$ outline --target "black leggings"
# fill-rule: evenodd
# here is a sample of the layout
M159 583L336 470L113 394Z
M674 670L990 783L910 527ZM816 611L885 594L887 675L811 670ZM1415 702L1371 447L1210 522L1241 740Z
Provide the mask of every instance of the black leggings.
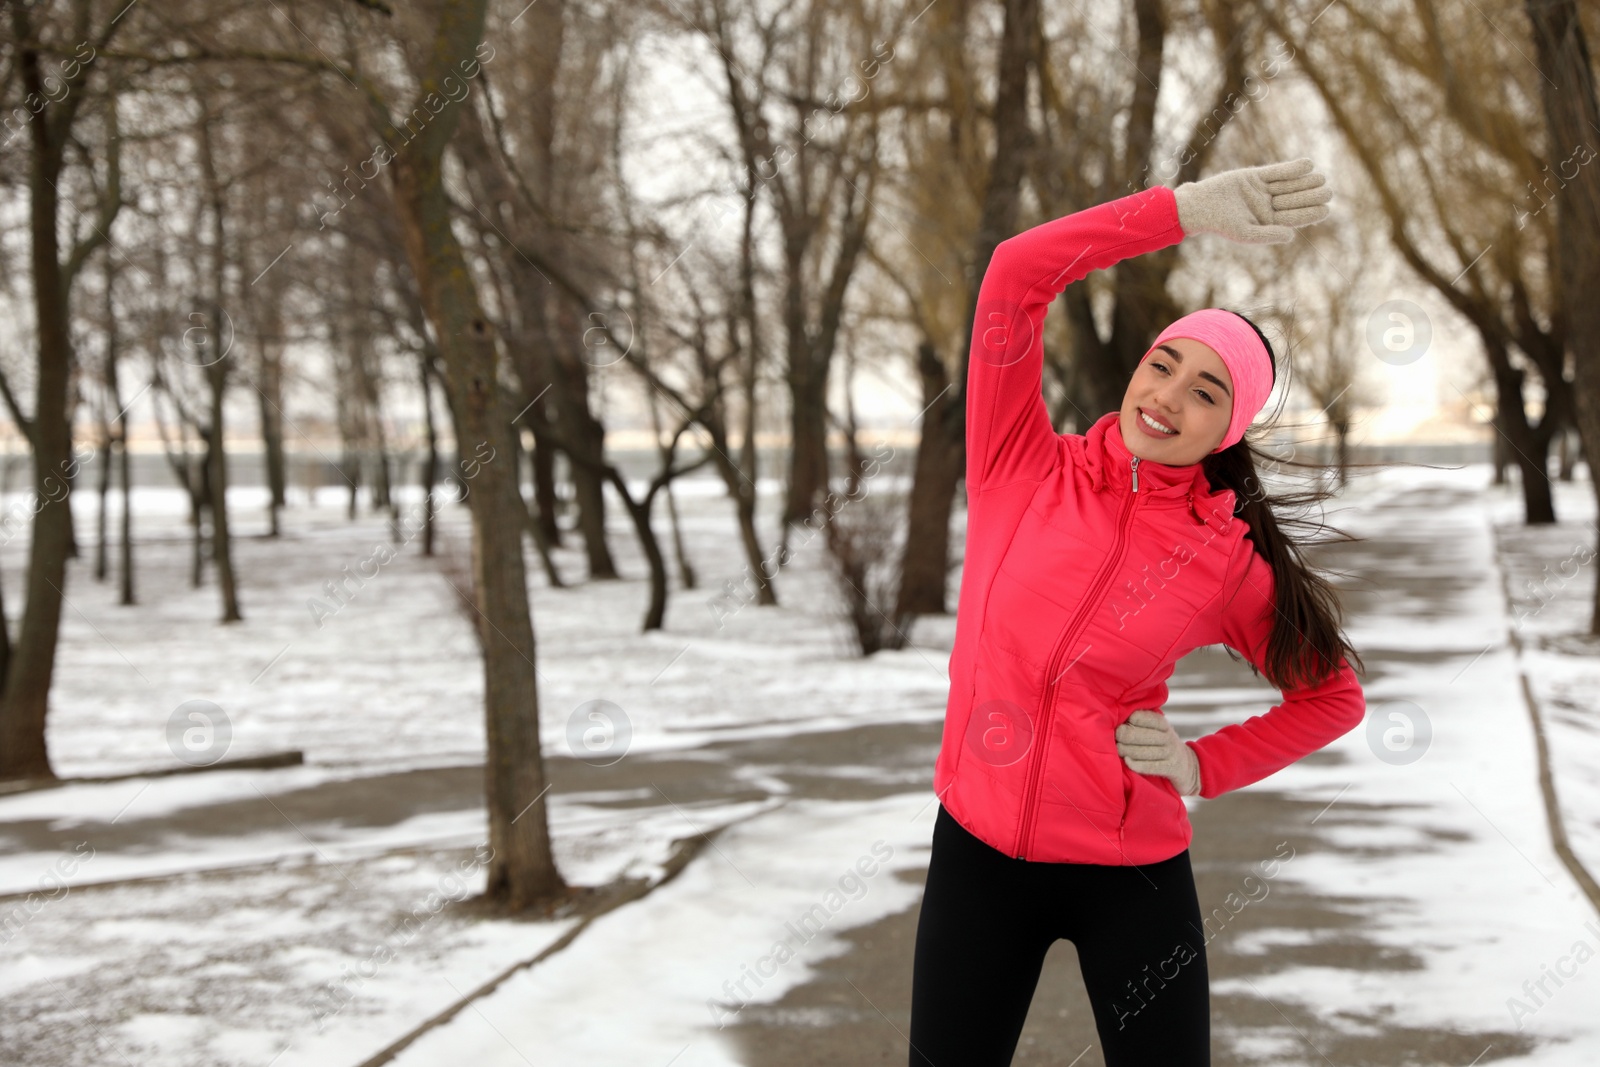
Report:
M1009 857L968 832L940 804L936 818L929 866L916 936L910 1026L910 1067L1002 1067L1011 1063L1049 946L1060 937L1074 942L1107 1067L1209 1067L1209 990L1204 936L1188 850L1164 861L1140 866L1034 862Z

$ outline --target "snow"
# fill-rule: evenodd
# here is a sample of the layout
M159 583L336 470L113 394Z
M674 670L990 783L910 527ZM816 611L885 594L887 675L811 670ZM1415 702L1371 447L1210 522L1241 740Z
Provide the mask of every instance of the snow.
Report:
M175 767L167 721L187 700L212 700L231 723L230 757L301 748L305 765L79 783L0 798L1 1039L21 1063L96 1062L354 1065L564 936L576 922L479 919L461 902L483 888L484 813L479 803L408 803L337 819L303 804L387 776L464 774L483 759L482 678L473 635L438 567L409 546L319 627L306 603L388 537L381 515L347 522L335 491L286 513L287 537L263 539L259 494L241 489L234 504L244 623L221 626L215 585L189 589L184 501L155 488L136 500L141 605L128 610L90 576L89 554L71 563L48 742L61 775L112 775ZM569 883L595 885L622 875L657 878L674 839L725 827L672 882L595 920L568 946L510 978L400 1053L398 1064L738 1064L717 1026L746 1002L772 1004L846 947L839 934L916 906L935 811L930 766L909 777L862 754L833 763L822 776L868 794L801 795L779 762L731 763L729 742L790 744L841 727L942 721L953 619L920 620L912 648L853 659L833 608L819 543L806 544L778 580L782 609L716 610L725 583L739 579L730 503L708 478L676 487L700 589L674 589L664 632L640 634L644 567L619 508L612 543L624 581L585 583L577 547L557 555L574 588L549 589L530 553L544 746L566 756L573 717L598 698L625 710L631 756L675 754L748 789L675 803L655 784L550 794L556 860ZM1359 916L1363 933L1416 966L1366 969L1296 964L1253 978L1213 979L1213 990L1305 1005L1355 1034L1377 1013L1414 1027L1528 1034L1535 1050L1495 1062L1559 1065L1593 1061L1600 921L1551 845L1522 671L1538 697L1567 832L1590 872L1600 867L1600 650L1581 641L1594 582L1594 507L1587 483L1557 486L1558 526L1525 529L1514 490L1490 488L1484 466L1454 470L1392 470L1353 486L1329 519L1380 546L1426 541L1425 565L1346 620L1356 647L1385 668L1367 683L1370 722L1329 746L1342 760L1304 760L1249 788L1321 800L1313 834L1334 848L1299 848L1268 884L1308 886ZM1189 737L1268 708L1273 692L1230 684L1173 686L1172 702ZM1290 1028L1218 1030L1236 1054L1291 1057L1304 1049ZM1236 950L1256 952L1333 935L1271 927L1238 930ZM807 913L826 918L777 966L761 962ZM1426 718L1423 755L1404 763L1385 738ZM468 543L464 508L444 513L445 543L459 555ZM14 584L27 548L24 536L0 547L0 568ZM771 544L777 486L763 482L762 536ZM87 493L74 515L86 550L95 522Z
M395 1062L404 1065L462 1062L586 1063L597 1067L658 1062L683 1067L738 1067L718 1032L750 1003L770 1003L811 975L811 965L840 951L835 933L907 909L920 897L920 886L893 877L892 870L925 865L935 808L930 795L907 793L872 802L838 803L799 801L732 829L718 840L716 853L635 906L611 913L585 931L582 952L567 951L516 977L405 1051Z
M187 504L177 490L137 490L135 537L160 541L138 549L139 608L119 609L114 587L92 583L88 569L74 564L69 583L48 740L58 775L95 775L172 766L166 722L186 700L205 699L219 706L233 726L229 757L303 748L310 763L392 768L483 760L481 660L446 574L420 553L420 536L319 626L308 601L331 602L324 587L389 540L385 520L365 514L349 525L334 489L323 490L318 509L290 511L282 540L264 540L263 495L248 488L231 493L244 625L218 626L219 596L211 580L198 591L188 588ZM923 631L944 653L921 647L853 663L832 614L818 537L796 552L808 567L785 583L784 608L799 608L806 621L726 600L725 584L740 578L743 557L728 550L733 510L718 483L703 478L677 485L693 559L705 573L700 589L674 592L666 631L641 635L644 567L619 504L613 499L612 547L627 581L582 583L584 567L577 547L560 553L570 588L550 589L529 553L544 744L567 752L568 717L590 699L605 698L624 708L633 729L630 750L697 749L712 738L781 736L793 729L823 730L861 721L914 721L943 713L951 620L930 620ZM469 529L464 506L444 510L441 552L465 568ZM0 556L18 573L28 538L18 536ZM91 500L74 515L86 547L94 530ZM804 701L793 701L795 676L807 678ZM776 503L777 484L763 480L767 501ZM750 674L752 659L772 669ZM663 504L656 515L666 536Z

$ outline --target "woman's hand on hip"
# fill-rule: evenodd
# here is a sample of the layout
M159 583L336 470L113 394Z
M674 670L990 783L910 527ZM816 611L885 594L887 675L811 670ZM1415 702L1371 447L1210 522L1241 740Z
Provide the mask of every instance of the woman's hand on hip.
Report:
M1115 734L1119 753L1130 768L1138 773L1168 777L1182 795L1199 795L1200 787L1198 760L1193 750L1180 739L1164 715L1154 710L1138 709L1123 723L1116 727Z
M1326 179L1308 157L1291 161L1225 171L1198 181L1180 184L1174 191L1180 225L1187 235L1200 232L1217 233L1236 241L1251 243L1287 243L1293 239L1294 229L1326 219L1331 211L1327 206L1333 192L1325 187Z

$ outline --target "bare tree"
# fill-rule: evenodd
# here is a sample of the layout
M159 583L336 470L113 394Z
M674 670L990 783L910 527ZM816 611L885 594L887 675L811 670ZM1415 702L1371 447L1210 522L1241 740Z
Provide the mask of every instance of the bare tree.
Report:
M784 546L791 527L804 519L828 484L827 405L829 375L850 283L864 251L879 172L878 101L870 91L859 109L838 106L848 84L862 85L858 64L872 62L874 27L870 8L836 8L824 3L793 3L768 18L722 0L705 0L688 6L687 19L716 47L745 187L753 196L765 191L778 225L781 253L781 318L785 338L784 367L790 402L790 460L784 520ZM754 58L744 63L734 57L752 52L745 40L754 41Z
M319 88L342 116L355 103L378 147L340 183L354 204L381 198L398 222L400 241L424 319L422 330L442 358L459 462L472 524L472 599L494 639L484 642L485 719L488 753L485 777L491 855L485 897L516 912L562 900L569 891L551 856L544 769L540 746L535 642L521 541L525 513L517 478L518 445L500 376L496 338L471 267L452 227L456 214L446 182L446 155L472 89L497 50L484 39L487 0L440 0L416 10L391 11L384 5L331 4L315 21L309 12L295 24L297 33L320 35L326 44L307 47L304 37L282 40L243 10L228 18L195 16L169 26L167 49L127 55L150 64L179 65L245 60L320 74Z
M1557 277L1568 319L1568 338L1574 350L1576 379L1574 386L1575 412L1593 492L1600 499L1600 402L1600 303L1594 296L1600 289L1600 175L1592 165L1594 151L1578 158L1600 126L1593 64L1576 4L1569 0L1524 0L1543 77L1538 88L1545 116L1547 151L1563 181L1555 200ZM1600 636L1600 586L1594 592L1589 632ZM1578 161L1570 180L1566 170Z
M1495 387L1496 406L1491 419L1519 470L1527 523L1556 521L1547 465L1551 440L1572 417L1573 393L1565 371L1567 312L1540 278L1554 273L1552 214L1518 210L1519 183L1537 181L1544 167L1522 133L1522 105L1532 100L1520 74L1506 76L1507 95L1469 93L1463 89L1477 70L1519 71L1513 43L1501 33L1470 31L1440 21L1428 4L1382 17L1356 8L1336 10L1312 32L1279 5L1257 0L1270 29L1294 49L1294 62L1372 185L1377 211L1387 223L1390 244L1416 276L1436 291L1477 331ZM1543 410L1536 420L1530 412L1528 392L1535 384L1544 394Z
M71 530L70 498L58 491L73 465L68 387L75 356L71 332L71 296L75 281L93 252L107 242L122 203L116 126L118 101L115 91L96 93L91 91L92 61L134 17L95 19L90 0L74 0L56 8L64 13L59 25L38 21L35 6L8 4L14 61L6 67L18 77L26 99L42 104L26 122L31 283L37 340L36 398L28 436L33 449L34 490L45 504L34 513L24 609L16 641L3 662L5 676L0 681L0 779L54 777L46 745L45 726L57 647ZM92 225L74 236L64 253L61 245L63 188L72 189L65 173L70 166L102 172L104 178L94 185L98 202L80 205ZM90 116L101 126L100 161L82 150L80 122ZM75 165L68 153L79 152Z
M203 428L207 446L207 479L211 525L211 543L222 601L222 622L241 621L227 504L228 475L225 424L225 400L231 364L229 348L233 342L231 326L225 321L227 256L227 189L218 169L213 115L204 90L194 94L197 108L196 139L202 179L202 211L209 226L204 305L208 329L207 346L202 353L210 404ZM198 218L195 228L197 236L204 229Z
M991 111L993 154L981 163L984 172L973 200L978 210L968 252L963 255L965 301L962 336L948 346L955 351L956 374L949 374L936 343L926 332L917 349L917 370L925 406L908 503L908 519L915 536L905 538L895 615L908 621L915 614L944 614L949 567L949 517L964 466L966 338L972 337L978 285L998 243L1016 233L1025 168L1033 140L1028 119L1028 86L1037 61L1040 20L1038 0L1005 0L1003 27L995 64L995 96ZM959 156L984 139L966 48L970 3L959 3L934 14L932 49L950 72L943 104L952 134L950 152ZM924 287L935 284L923 274Z
M116 301L117 260L110 247L101 250L102 278L101 329L105 337L96 410L102 439L95 575L96 581L104 581L109 573L109 547L108 518L111 486L114 476L120 487L120 522L118 532L119 603L126 607L136 603L132 527L132 476L128 437L128 405L121 400L120 374L122 349Z

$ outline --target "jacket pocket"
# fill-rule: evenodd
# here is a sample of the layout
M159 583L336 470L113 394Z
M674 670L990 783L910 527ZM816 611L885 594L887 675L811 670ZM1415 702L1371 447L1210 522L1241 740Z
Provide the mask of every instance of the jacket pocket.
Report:
M1074 732L1076 724L1058 719L1048 741L1047 763L1040 786L1039 803L1058 809L1059 816L1071 820L1073 812L1093 812L1120 820L1125 809L1124 788L1118 756L1084 745Z
M1127 777L1126 800L1122 829L1125 840L1130 842L1167 840L1181 836L1186 843L1192 833L1185 804L1175 785L1166 777L1141 775L1124 765Z

